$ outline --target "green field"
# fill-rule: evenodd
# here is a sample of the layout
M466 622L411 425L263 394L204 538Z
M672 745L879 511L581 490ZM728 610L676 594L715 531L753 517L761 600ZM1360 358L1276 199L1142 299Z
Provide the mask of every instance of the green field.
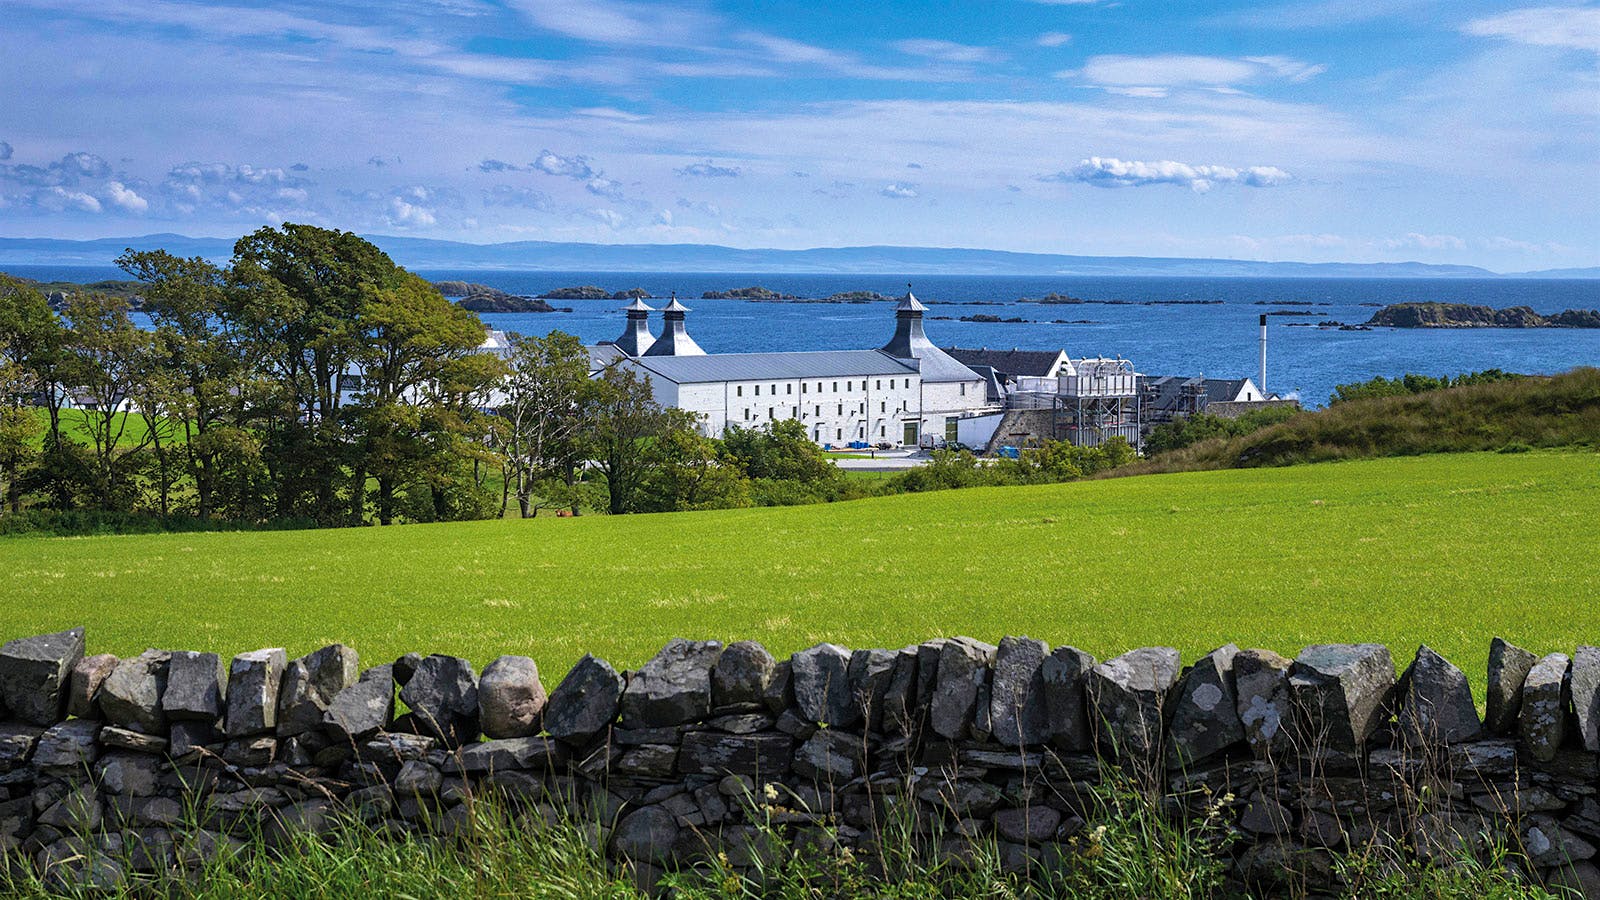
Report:
M295 655L336 640L354 645L370 664L413 650L460 654L481 665L502 652L532 655L551 685L584 650L635 667L669 637L758 639L780 654L826 639L852 647L899 646L938 635L969 634L991 641L1021 633L1106 656L1147 644L1176 645L1187 660L1227 641L1292 653L1307 642L1386 641L1402 665L1423 641L1458 663L1481 689L1488 641L1495 633L1542 653L1600 640L1600 456L1583 451L1438 456L1138 477L1035 487L950 491L808 507L317 531L0 539L0 632L6 638L85 624L92 652L136 653L147 646L232 652L279 644Z

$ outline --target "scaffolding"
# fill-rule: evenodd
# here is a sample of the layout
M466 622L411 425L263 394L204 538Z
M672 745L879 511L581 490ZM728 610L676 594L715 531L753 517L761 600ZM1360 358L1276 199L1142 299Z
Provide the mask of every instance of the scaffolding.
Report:
M1145 423L1150 424L1167 423L1179 418L1195 415L1204 411L1209 400L1204 377L1185 378L1166 376L1167 377L1145 379L1141 393L1141 399Z
M1098 446L1113 437L1122 437L1135 449L1142 445L1142 400L1138 377L1131 362L1120 358L1090 358L1075 361L1070 373L1055 378L1019 377L1010 405L1017 408L1052 409L1054 436L1078 446Z

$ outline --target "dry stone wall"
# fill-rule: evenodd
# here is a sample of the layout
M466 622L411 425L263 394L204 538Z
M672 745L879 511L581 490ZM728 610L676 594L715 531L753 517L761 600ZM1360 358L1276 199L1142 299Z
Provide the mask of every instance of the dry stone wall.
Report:
M886 817L908 813L938 850L960 857L974 841L993 841L1010 869L1070 864L1072 840L1094 817L1097 786L1108 779L1151 793L1171 816L1218 815L1239 839L1231 844L1233 878L1267 894L1338 888L1333 854L1379 841L1423 862L1498 840L1526 854L1528 878L1600 891L1594 857L1600 822L1600 648L1536 656L1496 638L1491 645L1483 719L1463 672L1424 646L1398 676L1388 648L1373 643L1308 646L1294 658L1226 645L1184 667L1173 648L1141 648L1101 663L1085 652L1024 637L938 639L896 650L850 650L826 642L778 661L758 643L673 640L637 672L586 655L547 693L534 659L504 655L479 673L464 659L413 654L362 670L354 650L337 644L296 659L270 647L233 656L152 649L129 659L86 654L84 629L10 641L0 649L0 850L25 856L58 883L117 880L126 866L153 870L191 865L251 834L324 829L343 815L396 831L451 835L466 817L469 798L491 792L513 803L591 821L608 854L644 879L723 851L736 866L753 863L774 826L785 840L839 843L869 856ZM108 852L90 865L84 841Z

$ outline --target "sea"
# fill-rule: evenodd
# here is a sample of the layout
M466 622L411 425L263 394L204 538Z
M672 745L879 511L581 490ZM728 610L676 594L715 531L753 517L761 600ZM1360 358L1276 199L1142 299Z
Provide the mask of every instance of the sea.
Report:
M897 298L909 288L928 306L924 329L939 346L1066 350L1071 357L1125 357L1142 374L1259 379L1259 315L1268 314L1266 391L1324 406L1338 384L1408 373L1451 375L1492 368L1532 374L1561 372L1578 366L1600 366L1600 329L1373 329L1369 332L1317 326L1319 322L1365 323L1380 306L1417 300L1503 307L1527 306L1543 314L1600 307L1600 280L1128 277L576 272L489 270L420 270L425 278L477 282L517 295L536 295L565 286L594 285L614 292L639 287L662 299L674 294L689 307L687 331L708 353L873 348L886 342L894 329L893 301L840 304L701 299L701 294L757 285L807 299L851 291L871 291ZM491 328L531 335L560 330L590 342L615 338L623 329L622 301L550 301L567 312L482 315ZM7 266L10 273L41 280L91 281L125 276L115 268L76 266ZM1054 292L1086 301L1080 304L1053 305L1019 302ZM1024 322L960 322L977 314Z

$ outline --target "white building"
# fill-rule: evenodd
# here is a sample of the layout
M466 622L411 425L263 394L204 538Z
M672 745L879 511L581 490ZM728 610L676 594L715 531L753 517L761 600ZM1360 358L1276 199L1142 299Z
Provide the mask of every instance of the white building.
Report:
M687 335L685 315L690 310L675 300L664 310L665 333L647 342L638 335L639 321L649 310L640 302L628 308L629 327L616 343L620 365L630 366L649 379L657 402L691 411L699 417L705 434L719 438L729 426L754 427L785 419L799 420L816 443L838 445L857 443L931 446L955 439L958 419L989 408L985 379L932 344L922 331L923 306L909 292L896 308L896 331L888 344L877 350L822 351L707 354ZM624 347L647 346L643 354L625 352Z

